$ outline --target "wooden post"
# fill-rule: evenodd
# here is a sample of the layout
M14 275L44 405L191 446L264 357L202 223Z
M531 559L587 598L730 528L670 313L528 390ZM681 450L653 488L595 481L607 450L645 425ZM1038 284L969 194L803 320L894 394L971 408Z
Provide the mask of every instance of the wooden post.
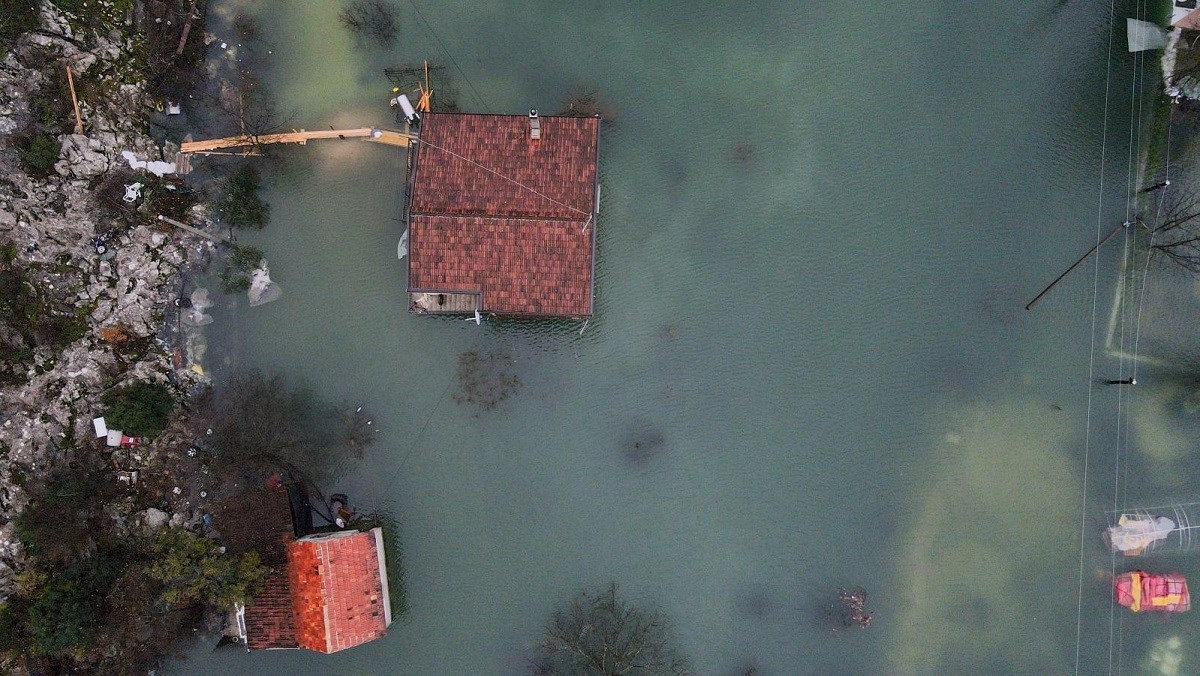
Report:
M221 242L222 240L201 230L160 214L158 220L165 222L190 233L210 240L214 242Z
M1127 222L1118 226L1093 247L1065 271L1061 274L1044 289L1031 301L1025 307L1026 311L1031 310L1035 304L1071 272L1085 261L1089 257L1093 254L1106 242L1118 232L1132 224L1132 222Z
M176 56L182 55L192 26L198 0L191 0L190 8L187 17L176 52Z
M83 127L80 110L73 82L73 76L71 66L67 62L66 70L76 123L74 132L77 134L83 134Z

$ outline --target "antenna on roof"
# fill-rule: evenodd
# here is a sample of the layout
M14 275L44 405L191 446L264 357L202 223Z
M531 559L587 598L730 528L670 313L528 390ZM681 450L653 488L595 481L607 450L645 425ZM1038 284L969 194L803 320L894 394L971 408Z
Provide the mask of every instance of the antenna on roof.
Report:
M532 108L529 113L530 127L530 138L533 140L540 140L541 136L540 121L537 110Z

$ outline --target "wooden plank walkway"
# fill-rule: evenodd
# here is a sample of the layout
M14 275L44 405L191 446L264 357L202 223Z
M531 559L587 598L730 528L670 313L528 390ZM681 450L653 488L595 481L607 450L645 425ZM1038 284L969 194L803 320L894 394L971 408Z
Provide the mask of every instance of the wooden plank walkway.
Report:
M217 243L224 241L222 239L205 232L176 220L160 214L158 217L159 220L170 224L176 227L184 230L190 233L210 240Z
M412 292L410 310L417 314L471 314L477 310L481 310L480 295L472 293L432 293Z
M352 129L307 131L302 130L284 133L266 134L256 136L248 134L230 137L197 141L184 141L180 147L180 153L206 153L239 148L252 148L256 146L271 144L290 143L304 145L311 140L344 140L354 138L400 147L408 147L417 136L403 132L365 127Z

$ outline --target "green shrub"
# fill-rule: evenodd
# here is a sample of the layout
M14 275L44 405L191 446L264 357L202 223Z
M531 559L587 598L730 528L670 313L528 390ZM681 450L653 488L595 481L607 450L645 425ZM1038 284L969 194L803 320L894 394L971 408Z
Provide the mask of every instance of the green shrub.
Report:
M95 638L102 616L103 602L116 578L120 575L122 567L117 559L103 552L91 557L77 560L64 569L49 576L46 584L35 591L28 608L25 630L29 641L28 648L32 654L47 656L65 656L76 650L89 647Z
M41 0L0 0L0 43L8 43L23 33L38 27L38 7Z
M86 647L94 636L98 614L94 600L83 585L77 580L54 576L28 610L27 632L29 636L31 652L38 655L54 656L69 653L72 648Z
M241 555L225 554L214 540L198 536L182 528L169 528L159 534L153 543L154 561L148 569L148 576L164 585L162 600L176 606L200 603L216 608L232 608L234 604L247 602L257 590L267 575L268 569L261 566L257 552L248 552Z
M20 651L24 647L25 641L23 631L23 619L25 615L25 610L19 606L20 599L11 596L8 601L0 607L0 653L9 654Z
M131 436L154 436L163 430L169 421L175 402L169 390L163 384L147 382L138 382L107 392L103 397L103 403L106 408L105 418L108 426L113 429L119 429Z
M263 251L255 246L232 244L226 260L226 265L220 275L223 290L227 293L234 293L248 290L250 286L250 275L259 265L263 258Z
M259 197L258 193L261 188L261 179L257 171L251 166L241 166L222 182L226 194L218 203L218 207L232 227L262 229L270 219L270 206Z
M32 137L25 148L21 150L20 155L22 161L34 174L45 175L50 173L58 159L62 144L53 136L45 133L39 133Z
M102 504L110 487L99 475L89 472L67 472L50 477L45 483L31 489L30 504L18 514L15 520L16 534L29 555L41 560L63 561L68 560L87 548L97 525L98 513L96 508Z

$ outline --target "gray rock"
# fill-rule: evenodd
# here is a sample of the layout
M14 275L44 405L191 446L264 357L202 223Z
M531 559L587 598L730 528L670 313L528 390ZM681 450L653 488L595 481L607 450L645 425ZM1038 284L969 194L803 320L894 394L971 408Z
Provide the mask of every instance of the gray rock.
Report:
M169 517L167 513L156 508L151 507L145 510L141 513L143 521L148 528L152 530L157 530L168 524Z
M90 139L86 136L73 134L61 136L62 147L59 161L54 168L58 175L88 178L104 173L110 167L107 157L93 148Z

